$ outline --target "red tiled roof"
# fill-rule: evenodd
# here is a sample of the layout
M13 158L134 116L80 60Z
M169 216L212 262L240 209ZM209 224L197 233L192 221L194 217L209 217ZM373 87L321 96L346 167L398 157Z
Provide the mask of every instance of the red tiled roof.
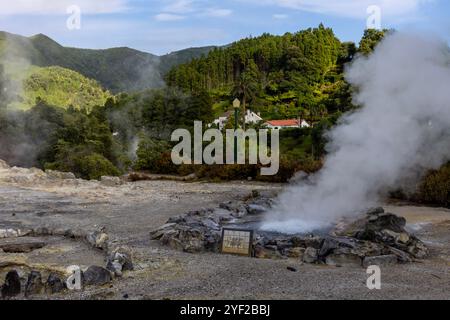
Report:
M295 119L290 119L286 120L273 120L266 122L269 124L273 126L283 127L284 126L288 127L289 126L299 126L299 121Z

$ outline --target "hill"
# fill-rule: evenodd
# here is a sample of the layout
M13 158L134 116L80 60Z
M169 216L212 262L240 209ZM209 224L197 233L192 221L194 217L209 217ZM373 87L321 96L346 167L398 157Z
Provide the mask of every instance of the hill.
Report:
M240 40L226 47L214 49L206 56L175 67L166 75L167 85L177 87L190 93L204 91L209 92L216 102L216 110L221 113L231 107L231 101L238 96L244 104L261 113L264 118L275 119L307 117L317 121L327 114L331 115L338 111L345 111L352 106L342 71L344 63L350 60L356 51L355 43L341 43L331 29L322 26L280 36L265 34L259 37ZM335 101L342 99L349 101Z
M175 65L189 61L193 58L197 58L209 52L213 47L197 48L192 48L175 52L164 56L158 56L125 47L100 50L83 49L64 47L45 35L39 34L29 38L0 31L0 53L4 60L14 60L21 59L33 65L42 67L53 66L59 66L76 71L86 77L97 80L103 87L114 93L143 90L149 88L158 88L164 86L163 75Z

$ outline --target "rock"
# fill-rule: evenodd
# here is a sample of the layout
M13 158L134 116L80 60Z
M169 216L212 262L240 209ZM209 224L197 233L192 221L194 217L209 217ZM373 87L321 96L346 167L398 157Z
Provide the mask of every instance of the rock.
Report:
M65 288L64 282L61 279L58 275L54 273L50 273L45 286L46 288L47 293L52 294L58 293L64 290Z
M112 278L110 273L111 272L106 269L98 266L91 266L84 272L83 273L83 284L86 285L96 285L101 286L106 284L112 281Z
M178 223L176 222L172 223L168 223L150 232L150 236L152 240L159 240L164 234L165 233L170 230L173 230L174 226Z
M0 239L5 238L12 238L23 237L30 234L31 232L31 230L14 229L10 229L10 228L8 229L0 229Z
M16 270L13 270L8 272L5 278L5 282L1 288L1 295L3 299L14 297L20 294L21 290L21 284L19 275Z
M249 204L247 207L248 214L253 215L262 214L266 212L268 208L258 204Z
M86 237L87 242L95 248L101 249L102 250L107 251L108 245L109 236L102 230L98 231L95 231L87 234Z
M414 258L421 259L425 259L428 254L428 248L418 239L414 237L411 237L411 240L407 248L407 252L413 256Z
M412 262L412 260L409 254L403 251L393 247L387 247L386 254L387 255L392 254L396 256L399 263L407 263Z
M356 254L351 252L352 251L348 249L346 250L339 250L339 252L330 254L325 258L325 262L327 265L338 266L356 266L360 267L362 263L362 260L360 256Z
M388 265L397 264L398 260L396 255L390 254L392 255L386 255L369 257L365 257L363 261L363 267L367 268L368 267L372 265L380 266L384 266Z
M34 242L30 242L14 243L0 244L0 248L6 253L28 253L34 250L39 249L47 245L46 244L45 242L40 242L32 241Z
M299 237L295 236L297 237L293 237L289 240L293 243L293 247L301 247L305 248L310 247L317 249L320 249L322 245L323 239L319 237Z
M122 180L118 177L106 176L102 176L100 179L101 184L105 186L112 187L119 186L122 184Z
M340 248L352 248L352 249L356 247L356 240L351 238L341 237L328 237L323 240L323 241L319 251L319 257L323 258L332 253L337 249Z
M304 253L306 249L304 248L298 247L294 247L296 248L291 248L285 249L282 254L290 258L294 258L298 259L303 260Z
M115 274L115 276L120 277L122 276L123 271L130 271L134 269L132 259L131 250L127 248L123 247L119 247L114 250L109 256L106 268Z
M318 250L314 248L310 247L307 247L305 251L303 257L303 262L308 263L316 263L318 260Z
M69 180L73 180L77 178L76 177L73 173L69 172L63 172L51 170L46 170L45 172L48 178L51 179Z
M25 288L25 296L27 297L34 294L41 294L43 290L44 287L42 283L42 277L40 272L35 271L31 271L31 273L29 274Z
M288 266L287 269L289 271L293 272L297 272L297 269L293 267Z
M277 250L275 246L266 246L256 245L254 248L253 252L253 256L256 258L265 259L282 259L283 257L279 251Z

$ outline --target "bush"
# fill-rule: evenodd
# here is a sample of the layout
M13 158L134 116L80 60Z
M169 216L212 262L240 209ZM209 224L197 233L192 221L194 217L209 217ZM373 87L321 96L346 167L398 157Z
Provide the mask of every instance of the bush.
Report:
M416 200L426 203L450 207L450 164L447 164L439 170L433 171L428 174L422 181L419 186L418 191L416 195Z
M46 169L56 170L66 172L73 172L77 177L90 180L95 179L99 179L103 176L118 176L121 172L107 159L103 156L97 153L86 154L83 150L75 150L69 153L64 152L59 155L57 161L45 165Z
M171 150L170 146L168 142L147 137L142 137L137 151L137 160L134 166L134 170L142 170L149 171L153 173L164 174L168 174L177 173L177 167L173 163L171 157Z

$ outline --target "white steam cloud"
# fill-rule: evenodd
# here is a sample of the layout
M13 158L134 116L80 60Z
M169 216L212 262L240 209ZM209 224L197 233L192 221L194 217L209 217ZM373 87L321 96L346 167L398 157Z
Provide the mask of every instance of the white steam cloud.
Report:
M272 230L289 233L310 232L330 224L343 217L358 214L367 207L375 205L385 194L405 181L417 182L418 177L429 169L437 169L450 158L450 52L447 44L428 35L412 35L396 33L387 37L376 49L370 57L358 57L346 71L346 78L357 90L354 96L354 102L362 107L356 112L345 116L339 125L329 133L330 142L327 147L328 155L322 170L305 182L289 187L279 198L274 212L264 224L263 229Z

